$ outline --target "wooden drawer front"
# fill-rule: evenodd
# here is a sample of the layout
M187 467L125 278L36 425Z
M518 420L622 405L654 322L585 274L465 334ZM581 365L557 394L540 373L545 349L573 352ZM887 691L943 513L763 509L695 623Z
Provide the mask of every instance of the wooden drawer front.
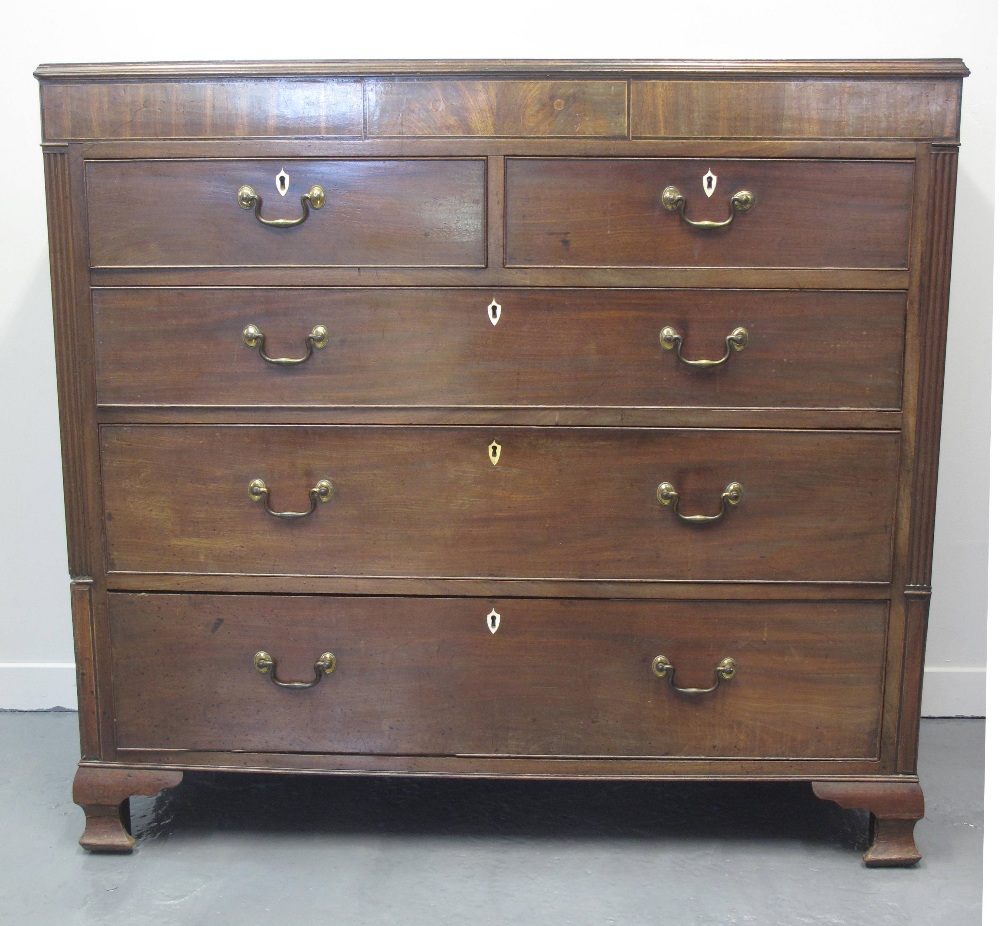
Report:
M627 136L627 82L588 80L455 80L389 79L366 81L367 132L371 136L589 136L622 137Z
M514 158L507 161L506 265L511 266L624 266L905 268L907 263L913 172L912 162L864 161ZM730 197L745 189L755 195L755 204L725 228L694 228L682 221L681 210L667 211L661 202L662 192L671 185L685 195L687 215L693 221L724 221L730 213ZM705 195L702 178L711 170L718 184L710 199Z
M111 594L117 745L123 748L456 755L876 758L878 748L887 611L885 603L670 602L292 597ZM282 690L253 668L253 656L263 650L275 659L277 680L313 681L315 661L327 650L336 656L335 669L309 690ZM736 661L736 675L709 695L681 695L652 670L653 659L662 655L671 660L677 686L707 688L715 681L714 667L726 656ZM487 630L487 614L494 609L501 617L496 634Z
M876 581L888 581L899 439L896 432L701 430L582 428L147 426L105 426L101 432L109 567L114 571L391 576ZM721 494L730 482L741 482L746 497L714 523L688 524L657 500L657 487L666 480L678 490L682 514L714 514L722 507ZM273 518L247 495L249 484L264 479L274 510L306 510L309 490L325 479L332 483L331 500L303 519ZM490 462L489 446L499 443L498 463Z
M92 83L47 83L43 89L43 127L47 139L110 138L138 139L191 138L251 138L284 136L363 136L363 80L299 80L284 85L269 79L242 79L230 81L165 80L143 81L103 81Z
M86 164L91 258L93 267L227 266L484 266L485 161L471 160L254 160L97 161ZM258 222L252 209L242 209L236 193L247 184L261 197L263 219L295 219L303 215L302 195L318 184L327 194L321 209L311 209L304 224L278 229ZM287 196L280 197L275 178L283 169L289 177Z
M392 290L116 289L94 290L98 400L105 404L493 406L713 406L848 408L899 408L905 293L846 292L396 289ZM271 365L243 344L243 329L252 323L265 334L265 352L282 357L304 357L307 337L316 325L326 326L330 343L297 367ZM680 362L677 350L664 351L658 335L667 324L683 335L682 357L719 360L726 351L726 336L741 325L749 333L749 345L718 368L697 369ZM500 308L498 324L491 324L487 309L495 299Z

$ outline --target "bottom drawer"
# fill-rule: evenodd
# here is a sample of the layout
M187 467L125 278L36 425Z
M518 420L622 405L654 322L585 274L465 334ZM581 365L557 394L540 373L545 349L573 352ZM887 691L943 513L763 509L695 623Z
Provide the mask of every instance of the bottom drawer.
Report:
M111 593L117 745L124 748L431 755L876 758L879 739L887 617L886 602L696 602L425 598L358 598ZM273 657L276 681L320 681L308 689L281 688L253 664L259 650ZM336 654L334 672L321 674L313 667L324 652ZM735 675L727 680L714 670L726 656L735 662ZM657 656L666 656L675 671L654 672ZM718 680L715 691L693 695L672 687L709 688Z

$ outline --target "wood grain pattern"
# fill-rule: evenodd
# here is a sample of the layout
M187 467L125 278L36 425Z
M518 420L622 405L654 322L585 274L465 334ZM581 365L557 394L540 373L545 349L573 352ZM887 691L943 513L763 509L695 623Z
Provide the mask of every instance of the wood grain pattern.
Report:
M224 286L299 287L307 286L380 288L413 286L448 287L618 288L709 289L736 288L763 289L903 290L909 286L911 272L904 270L820 268L727 268L541 267L521 268L503 267L500 256L494 251L492 267L336 267L322 266L198 267L168 268L156 267L96 268L91 275L98 286Z
M179 771L94 767L81 763L75 775L73 786L73 799L83 810L86 816L86 827L79 844L92 851L122 853L131 851L135 841L130 832L129 799L132 795L153 796L163 789L179 786L184 774Z
M491 777L812 781L817 794L876 814L869 865L912 864L923 795L914 775L929 584L961 79L969 72L959 60L855 62L469 61L50 65L39 68L46 171L82 753L74 796L87 813L87 848L127 851L127 796L177 784L184 768ZM686 369L657 340L664 324L682 331L686 356L714 359L737 324L750 330L749 347L715 370ZM264 329L271 355L299 356L312 326L326 324L331 342L300 368L274 369L241 343L248 322ZM259 648L278 656L280 678L306 678L323 649L338 653L337 671L308 692L281 691L250 664ZM299 196L319 182L329 201L296 229L267 229L236 203L237 188L252 184L268 218L300 216ZM659 201L667 184L683 190L693 219L723 220L736 190L752 189L757 203L724 230L694 230ZM707 697L678 696L650 668L657 653L671 656L681 685L707 685L724 654L738 659L738 677ZM252 478L266 479L275 509L302 510L317 479L331 479L334 498L302 521L275 520L246 494ZM656 501L656 485L673 482L684 513L715 513L725 485L743 482L745 498L715 524L689 525ZM279 197L273 178L282 167L291 175L290 196ZM701 188L709 168L720 182L712 199ZM495 328L485 309L494 297L503 307ZM491 607L502 615L496 636L485 625ZM497 467L486 454L492 440L503 446Z
M888 578L895 485L883 475L896 469L898 435L891 433L580 429L305 427L115 427L101 429L109 566L112 570L286 574L463 577L663 578L729 580L884 581ZM747 497L717 524L687 525L655 499L658 484L670 480L681 495L683 512L715 514L727 483L741 481ZM308 508L308 490L324 477L334 482L334 499L300 522L274 519L247 497L248 484L259 477L274 491L269 502L279 511ZM486 448L496 439L502 447L499 465L490 464Z
M631 132L634 137L693 138L925 138L933 140L958 139L958 105L961 95L961 79L919 81L819 79L802 80L633 80L631 84Z
M410 80L366 80L366 130L370 136L595 136L622 137L628 134L627 99L628 81L463 80Z
M81 141L80 146L89 160L122 160L160 158L184 159L194 155L207 158L354 158L360 154L374 158L552 156L628 156L723 158L804 158L885 160L913 160L924 144L912 139L823 140L803 139L638 139L578 136L553 139L542 136L521 137L461 136L395 137L391 136L369 137L360 142L352 138L286 136L249 139L120 139Z
M636 266L904 268L907 262L913 166L906 162L786 161L672 159L553 159L512 158L507 165L506 265L513 266ZM724 221L730 213L729 198L738 191L749 190L756 195L756 204L723 229L693 228L682 221L679 211L668 212L661 203L662 190L671 184L687 197L690 219ZM703 192L702 178L709 169L718 177L717 193L710 199Z
M479 406L457 407L403 406L178 406L115 405L98 407L99 424L289 424L448 425L560 427L646 427L853 430L898 430L903 420L903 412L882 410L754 408L751 415L743 408L678 407L606 407L600 408L549 406L537 407Z
M112 595L119 741L123 747L200 748L405 754L566 755L767 757L771 756L872 757L877 743L885 621L884 603L840 605L582 602L539 600L254 598L252 596ZM313 679L312 664L327 649L337 656L336 670L308 692L280 690L252 667L252 656L264 649L277 660L279 679ZM651 671L652 659L666 653L676 667L678 685L710 687L715 664L727 654L737 661L737 676L709 696L681 696ZM488 633L485 616L493 607L502 617L497 634Z
M479 779L516 778L527 780L642 780L651 782L710 781L735 783L752 781L789 782L811 782L819 776L835 776L839 778L878 780L878 761L870 759L729 759L652 757L639 759L619 758L611 756L570 758L469 756L417 756L316 753L279 753L127 749L118 750L119 767L153 767L165 769L219 772L288 773L311 775L365 775Z
M931 188L928 194L928 218L925 230L923 267L919 283L921 296L919 320L921 363L916 421L916 452L913 467L910 555L906 581L909 586L930 587L944 376L945 348L951 275L951 259L957 174L957 150L953 148L931 149Z
M87 83L54 82L43 85L43 135L48 140L111 138L131 139L253 137L291 134L306 136L361 136L363 132L363 82L359 80L304 80L289 84L278 81L244 79L218 82L165 80L144 82L114 81Z
M98 686L96 667L92 597L93 580L76 580L71 583L71 604L76 672L76 688L80 708L78 716L82 759L98 759L101 754L101 721L98 703Z
M98 400L100 404L203 405L435 406L570 407L675 407L900 408L904 293L551 290L388 289L382 290L113 288L94 290ZM749 331L749 346L721 368L688 368L659 344L659 330L668 323L684 333L684 356L719 358L725 353L725 337L739 324ZM296 357L305 355L305 336L319 323L328 329L331 343L298 367L268 365L254 350L240 349L242 330L250 322L265 333L268 353ZM487 309L494 299L500 304L499 322L491 325Z
M659 579L607 581L579 579L510 579L495 576L464 579L433 577L402 577L287 575L283 576L224 573L109 572L107 581L111 590L144 592L165 591L199 592L338 595L485 596L603 599L684 600L752 600L759 601L884 600L892 594L889 582L756 582L696 581Z
M896 770L901 773L916 774L917 768L918 745L925 656L930 598L929 594L908 592L904 597L905 621L905 634L902 652L903 667L897 740Z
M868 810L873 815L872 844L863 858L868 867L902 867L915 865L922 858L914 842L913 832L915 824L924 816L924 801L922 789L916 780L889 780L874 782L818 781L812 783L815 794L822 799L834 801L844 807Z
M620 75L651 74L681 78L694 76L735 78L754 75L766 80L781 76L874 78L891 76L901 79L937 77L966 77L970 72L961 59L954 58L908 59L782 59L712 60L672 59L378 59L343 61L320 60L266 61L160 62L41 64L33 74L43 83L55 80L72 81L161 79L183 77L189 79L220 78L241 78L264 76L292 78L369 75L405 76L491 75L503 77L521 73L536 77L550 73L563 74Z
M87 426L93 407L93 386L81 372L82 363L88 356L92 343L89 327L76 306L77 291L76 278L84 244L74 235L70 159L66 149L46 150L44 157L53 319L55 328L56 360L63 465L62 469L69 569L71 577L93 576L88 529L92 523L92 512L89 507L90 489L86 464L88 435Z
M87 163L91 264L96 267L163 266L302 266L484 266L485 161L455 160L220 161L204 160ZM262 217L294 219L302 215L301 196L317 183L325 190L328 201L299 227L268 228L237 203L237 191L247 183L263 198ZM279 196L274 179L282 168L291 176L286 202Z

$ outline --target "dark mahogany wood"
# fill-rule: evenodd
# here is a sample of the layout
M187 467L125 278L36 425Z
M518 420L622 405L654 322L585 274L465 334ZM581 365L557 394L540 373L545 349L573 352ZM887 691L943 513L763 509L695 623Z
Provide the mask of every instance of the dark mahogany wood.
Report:
M94 623L92 594L94 582L87 580L74 580L71 584L71 601L76 669L76 684L80 708L78 717L80 730L81 754L84 760L100 758L100 719L97 707L97 680L93 633Z
M950 287L955 188L957 180L957 148L934 148L931 154L930 174L931 188L928 195L923 264L919 284L922 297L915 324L919 333L921 371L916 419L913 501L910 554L906 575L907 585L925 588L930 586L933 543L944 376L945 345Z
M369 136L594 136L612 137L628 135L628 82L623 81L474 80L370 80L366 82L366 129Z
M922 858L914 842L914 826L924 815L924 799L922 789L915 779L896 781L813 781L813 791L822 799L834 801L844 808L868 810L872 816L872 843L863 858L868 867L891 867L912 866Z
M155 770L103 767L80 764L73 782L73 799L83 810L86 816L86 827L79 844L92 851L116 853L130 852L136 842L130 831L129 800L131 796L154 796L162 790L180 785L184 773L174 770Z
M138 427L113 426L102 429L108 562L110 570L271 574L622 579L887 581L896 486L883 475L897 466L898 434L874 432L757 432L655 429L380 428ZM720 493L734 480L744 485L745 498L715 523L689 524L656 500L657 486L666 480L676 486L686 515L713 515L721 508ZM254 479L264 479L276 510L301 511L308 507L308 491L323 478L333 482L333 499L302 520L277 520L247 496ZM501 445L499 464L491 463L487 450L495 440Z
M124 80L87 84L59 82L46 85L42 125L47 138L70 139L105 137L134 139L176 137L188 138L249 137L293 134L324 136L361 136L363 132L362 104L364 89L361 80L303 80L288 88L265 80L243 80L225 84L174 80L140 83Z
M485 261L484 225L485 167L483 160L352 160L322 161L289 159L278 161L223 161L89 162L87 172L91 264L95 267L218 266L383 266L482 266ZM301 196L318 184L326 191L326 205L312 212L302 225L289 228L266 227L238 203L237 191L246 184L263 198L262 215L264 219L296 219L302 215ZM275 176L283 169L289 175L289 190L284 199L279 195Z
M631 123L633 137L692 138L718 137L735 138L796 137L913 138L945 139L957 138L961 79L922 81L815 79L800 80L636 80L632 82Z
M133 843L121 818L129 796L176 785L184 769L342 774L814 781L817 795L873 812L877 831L868 864L912 864L922 800L915 773L931 557L963 63L939 61L397 61L60 65L39 67L82 754L74 795L88 815L85 847L125 851ZM732 193L748 188L757 202L725 229L693 229L660 203L666 185L682 190L692 219L724 220ZM236 201L244 183L261 194L265 219L301 216L301 194L321 183L328 201L297 228L266 228ZM736 325L749 330L749 347L715 369L690 369L658 343L666 324L683 334L685 357L715 360ZM309 691L280 690L250 664L260 648L278 658L280 679L308 679L321 652L338 653L337 669ZM713 514L729 481L744 483L744 500L715 524L685 524L654 495L663 480L677 486L683 513ZM300 367L275 368L242 343L249 323L264 331L269 354L298 357L313 326L326 325L331 341ZM334 496L304 520L276 520L246 494L253 478L266 479L276 510L304 510L310 487L327 477ZM738 675L710 695L679 695L651 671L657 654L674 659L681 686L710 686L719 658L737 658ZM291 177L287 198L274 185L279 169ZM719 181L711 199L701 185L708 169ZM493 298L503 307L496 327L486 313ZM502 617L496 635L485 624L493 607Z
M89 504L94 486L88 484L88 455L95 436L89 426L93 416L93 383L86 375L87 361L93 354L91 327L86 322L86 313L79 311L75 299L80 287L78 274L84 256L74 228L73 190L71 184L70 157L67 148L48 149L44 155L46 185L53 316L57 349L56 364L59 395L60 422L69 573L75 577L87 577L94 574L88 532L93 524L93 510Z
M383 289L379 290L112 288L94 290L98 400L101 404L386 406L788 407L834 409L900 407L905 294L861 292L558 290ZM241 349L243 328L251 322L265 333L268 353L294 357L305 355L305 338L317 323L328 327L330 344L299 367L266 364L254 350ZM667 323L684 334L683 356L718 360L725 353L725 338L739 325L749 332L749 346L718 368L692 369L660 346L659 332ZM497 325L492 325L487 307L499 303Z
M42 65L35 74L42 81L44 130L46 139L100 138L352 135L362 131L362 93L368 98L367 131L429 135L615 135L691 137L929 138L957 140L961 79L969 73L960 60L940 59L888 61L464 61L250 62L131 65Z
M695 159L567 159L515 158L507 163L506 265L513 267L636 266L903 268L907 265L913 166L903 162L709 160ZM756 204L725 228L694 228L682 221L680 210L666 211L660 199L666 186L674 186L688 199L688 216L695 221L725 221L730 212L729 199L739 191L748 190L756 196ZM717 178L717 191L707 198L702 179L710 169Z
M443 754L604 756L872 758L877 747L886 610L885 602L840 604L604 602L517 599L333 598L113 594L112 605L118 739L121 747L334 752L421 755ZM253 668L253 655L263 649L277 660L279 680L312 681L314 661L327 650L336 655L336 670L309 691L282 690ZM679 694L651 670L657 655L671 659L679 686L709 688L715 681L713 669L727 655L737 662L736 676L708 695ZM487 614L500 614L497 632L488 631Z

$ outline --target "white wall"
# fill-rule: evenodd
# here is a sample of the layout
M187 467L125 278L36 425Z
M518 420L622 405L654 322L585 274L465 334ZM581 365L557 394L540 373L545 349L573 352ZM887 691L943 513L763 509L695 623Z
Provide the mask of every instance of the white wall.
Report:
M3 284L0 288L0 395L3 441L0 457L0 707L37 708L75 704L67 581L37 94L31 71L40 62L389 57L802 58L962 57L973 71L965 86L949 347L925 710L927 714L983 714L985 699L986 573L996 91L997 0L850 0L813 6L798 0L717 0L711 3L560 4L552 9L539 2L368 4L229 4L180 0L144 9L140 4L54 0L44 4L7 4L0 39L0 124L3 128L0 217Z

